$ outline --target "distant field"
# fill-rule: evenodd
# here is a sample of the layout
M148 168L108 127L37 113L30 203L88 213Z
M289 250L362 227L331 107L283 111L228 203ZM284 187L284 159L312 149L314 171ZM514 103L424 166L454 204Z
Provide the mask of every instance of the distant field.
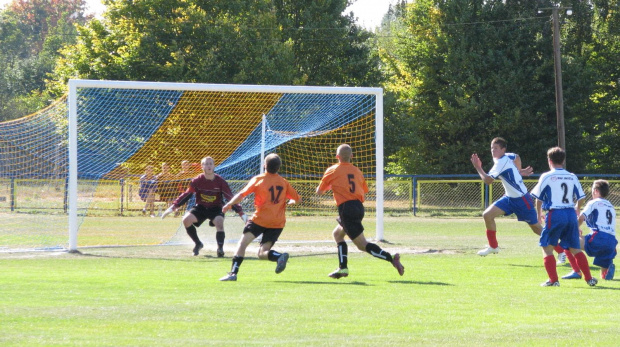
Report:
M255 259L256 245L252 245L241 268L238 281L225 283L217 280L229 270L235 243L226 244L226 258L216 259L211 241L199 257L191 257L191 245L106 248L82 248L80 254L41 252L19 253L0 253L0 344L5 346L66 345L96 346L269 345L356 345L408 346L421 344L458 346L533 345L617 345L620 334L620 319L617 306L620 281L600 281L597 287L588 287L583 280L561 280L560 288L542 288L538 285L547 279L536 237L526 225L509 218L502 218L498 224L501 253L481 258L474 253L486 244L482 219L461 219L400 217L386 219L386 241L380 245L388 251L401 253L406 272L401 278L389 263L356 250L350 245L350 277L334 281L326 275L337 267L336 250L332 243L278 243L274 249L291 253L291 258L285 272L274 274L275 263ZM284 233L323 233L327 240L334 225L330 218L314 219L292 218ZM137 235L143 230L137 225L127 229ZM568 266L557 269L561 276L571 270ZM369 237L374 235L374 225L367 223ZM595 277L599 277L599 268L591 266Z

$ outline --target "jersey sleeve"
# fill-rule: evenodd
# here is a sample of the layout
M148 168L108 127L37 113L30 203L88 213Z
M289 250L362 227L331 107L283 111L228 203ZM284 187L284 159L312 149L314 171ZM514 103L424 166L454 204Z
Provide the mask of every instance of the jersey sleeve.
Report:
M331 185L333 177L335 171L333 166L326 170L320 182L318 189L321 191L326 191L331 189Z
M227 202L232 200L233 196L232 192L229 185L225 179L221 178L221 187L223 199ZM234 211L239 214L243 213L243 210L241 205L240 204L236 204L232 206L233 211Z
M257 180L257 176L253 177L239 193L241 196L245 197L249 195L255 191Z
M286 181L287 189L287 193L286 195L288 199L298 201L300 200L300 196L293 186L289 183L291 182Z
M182 205L186 202L191 198L191 195L195 193L195 190L193 186L193 179L189 184L187 189L172 202L173 206L177 207L177 208Z

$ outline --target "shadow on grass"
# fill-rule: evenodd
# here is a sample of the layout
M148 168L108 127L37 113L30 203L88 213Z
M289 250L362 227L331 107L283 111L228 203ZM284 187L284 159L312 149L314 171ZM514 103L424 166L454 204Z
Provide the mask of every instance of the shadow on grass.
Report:
M580 288L580 289L595 290L613 290L617 291L620 290L620 288L609 287L603 286L605 285L600 285L601 283L600 279L598 284L594 287L585 286Z
M340 281L336 282L328 281L292 281L288 280L290 281L273 281L275 282L282 283L303 284L311 284L326 285L324 284L331 285L348 285L367 286L372 286L364 282L360 282L356 281L350 282Z
M441 282L423 281L408 281L400 280L398 281L388 281L388 283L408 284L430 285L443 286L454 286L454 284Z
M534 265L514 264L509 264L509 266L517 267L530 268L544 268L544 266L541 261L541 265ZM558 272L561 272L562 270L563 269L569 272L573 272L570 266L558 266L557 269ZM590 271L595 271L600 270L600 268L595 266L589 266Z

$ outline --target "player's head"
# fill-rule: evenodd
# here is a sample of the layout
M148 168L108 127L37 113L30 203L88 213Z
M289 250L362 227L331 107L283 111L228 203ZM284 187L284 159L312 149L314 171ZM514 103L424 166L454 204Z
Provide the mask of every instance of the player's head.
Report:
M504 138L498 137L497 137L493 139L491 143L491 147L492 157L496 159L500 158L505 154L507 147L507 142Z
M161 164L162 173L163 172L169 172L170 168L169 164L168 164L165 162Z
M267 172L273 174L278 173L279 170L281 166L281 161L280 157L276 154L275 153L271 153L265 157L265 167Z
M566 153L562 148L558 147L552 147L547 151L547 155L548 161L552 164L556 166L561 166L563 165L566 158Z
M601 198L605 198L608 196L610 189L608 181L600 179L593 182L592 189L592 191L593 195L595 190L596 190Z
M201 166L205 174L212 173L213 173L215 166L213 158L209 156L205 157L201 160Z
M347 144L343 144L338 147L337 151L336 156L339 160L339 161L348 163L351 161L352 155L352 148Z

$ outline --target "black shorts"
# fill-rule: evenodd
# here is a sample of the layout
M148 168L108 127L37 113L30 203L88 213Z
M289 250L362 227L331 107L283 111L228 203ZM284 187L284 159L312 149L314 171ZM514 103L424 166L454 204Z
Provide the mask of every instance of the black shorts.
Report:
M338 205L338 209L339 215L338 222L343 228L345 232L349 237L352 240L362 234L364 230L362 223L364 216L365 210L363 205L361 201L357 200L350 200Z
M194 215L197 219L197 222L193 224L198 228L205 220L209 219L210 223L209 224L210 226L214 226L212 222L218 215L224 217L224 213L222 211L222 207L215 207L207 208L201 205L196 205L190 209L190 213Z
M262 234L263 236L260 244L262 245L268 242L275 244L284 228L266 228L259 225L250 220L244 227L243 233L252 233L256 238Z

